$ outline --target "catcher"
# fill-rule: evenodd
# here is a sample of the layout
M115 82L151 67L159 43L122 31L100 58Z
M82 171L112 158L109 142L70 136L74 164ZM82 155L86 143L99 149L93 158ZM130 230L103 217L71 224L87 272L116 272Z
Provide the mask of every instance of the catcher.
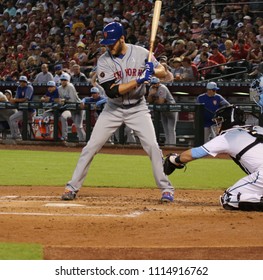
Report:
M210 155L214 157L218 154L225 153L229 155L248 175L240 179L232 186L226 190L220 198L220 202L224 209L229 210L258 211L263 212L263 162L262 158L263 152L263 127L257 126L251 126L245 125L245 112L235 105L230 105L225 107L221 108L216 111L214 120L217 126L219 135L203 145L202 146L190 149L180 154L170 154L164 161L164 173L169 176L176 168L184 168L187 162Z

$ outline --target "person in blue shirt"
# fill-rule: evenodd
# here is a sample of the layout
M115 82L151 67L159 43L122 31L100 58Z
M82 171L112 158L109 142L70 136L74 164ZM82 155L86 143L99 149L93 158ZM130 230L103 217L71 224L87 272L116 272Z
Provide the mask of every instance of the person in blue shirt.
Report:
M41 97L41 101L44 102L51 102L49 103L59 102L59 95L58 90L56 86L56 83L54 81L50 81L48 82L47 83L47 90L44 96Z
M225 98L216 92L216 91L220 89L218 88L216 83L214 82L208 82L206 86L206 92L202 94L197 97L197 103L205 104L204 105L205 109L204 116L204 140L205 144L207 142L216 136L216 131L215 133L214 126L215 124L213 120L212 120L216 111L217 110L222 107L230 104Z
M19 84L16 91L15 97L10 99L9 102L12 104L24 103L25 102L32 101L33 97L34 90L33 87L28 80L26 76L20 76L19 79ZM9 119L10 130L12 138L15 140L20 140L22 139L21 134L19 127L19 122L21 122L23 118L23 111L18 109L18 111L11 115ZM35 113L35 109L28 109L28 119L32 119Z
M91 104L91 109L94 109L95 115L95 119L96 121L99 115L102 111L104 107L104 105L107 101L107 98L105 97L100 96L100 93L99 88L95 87L93 87L90 89L91 97L86 97L82 99L82 106L81 104L82 109L84 109L85 104Z
M47 83L47 90L44 96L41 97L41 102L46 103L60 103L60 99L58 91L58 89L55 82L54 81L50 81L48 82ZM53 109L49 109L45 111L41 117L41 124L43 132L41 134L42 137L45 138L50 137L50 120L53 116L54 112L53 113Z

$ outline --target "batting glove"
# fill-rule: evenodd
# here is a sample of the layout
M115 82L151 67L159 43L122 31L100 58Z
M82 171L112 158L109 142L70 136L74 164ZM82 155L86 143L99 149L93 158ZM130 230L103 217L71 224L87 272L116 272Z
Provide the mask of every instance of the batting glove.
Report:
M146 69L139 77L137 77L136 81L139 85L144 83L146 82L150 82L150 81L152 77L151 75L152 75L150 71L148 70L150 69Z
M152 76L154 73L154 66L152 62L146 62L145 67L146 70L147 68L150 72Z

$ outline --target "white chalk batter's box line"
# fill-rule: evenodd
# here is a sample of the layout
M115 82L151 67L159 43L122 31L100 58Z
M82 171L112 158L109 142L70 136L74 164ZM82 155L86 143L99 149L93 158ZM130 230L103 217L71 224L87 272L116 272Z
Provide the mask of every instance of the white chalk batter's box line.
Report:
M59 216L64 217L62 216L69 217L114 217L131 218L135 218L143 214L145 212L141 211L132 211L132 212L124 214L108 214L110 213L96 214L66 213L54 213L32 212L0 212L0 215L31 216ZM25 200L28 199L32 199L36 198L40 199L44 199L59 198L56 196L1 196L0 198L0 202L8 202L13 201L21 203L25 203L27 204L35 202L31 200ZM42 206L42 207L65 208L73 207L89 209L101 208L101 206L89 206L81 204L73 203L63 203L65 202L57 203L49 202L43 205Z
M144 213L139 211L135 211L130 213L121 215L122 214L82 214L78 213L74 214L50 213L44 213L38 212L40 213L22 212L0 212L0 216L3 215L25 216L49 216L72 217L110 217L119 218L117 217L126 218L135 218L143 214Z

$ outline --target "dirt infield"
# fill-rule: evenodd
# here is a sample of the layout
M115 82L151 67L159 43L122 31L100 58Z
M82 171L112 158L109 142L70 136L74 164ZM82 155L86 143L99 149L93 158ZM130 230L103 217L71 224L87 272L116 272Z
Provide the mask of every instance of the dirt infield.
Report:
M159 190L139 189L82 188L76 201L62 202L60 196L64 187L12 187L0 186L1 193L0 200L0 242L23 242L44 244L44 259L149 259L251 259L255 260L263 259L263 238L262 213L242 212L231 212L223 210L219 204L218 198L221 193L220 191L207 191L177 190L175 203L167 205L157 203L160 196Z

